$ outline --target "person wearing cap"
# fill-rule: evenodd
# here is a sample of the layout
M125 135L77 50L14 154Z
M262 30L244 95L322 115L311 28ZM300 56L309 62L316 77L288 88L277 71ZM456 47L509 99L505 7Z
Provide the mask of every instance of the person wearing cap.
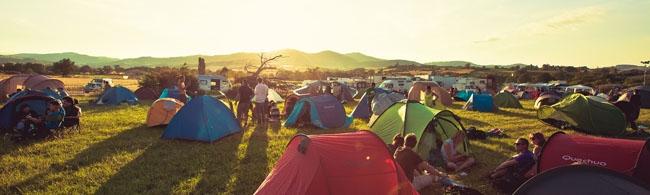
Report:
M528 171L529 167L531 167L535 162L534 158L534 154L528 149L529 145L529 141L524 138L518 138L515 143L515 147L518 152L518 154L505 161L495 168L495 170L490 173L490 177L493 179L501 177L505 175L509 172L517 172L524 171L522 172Z

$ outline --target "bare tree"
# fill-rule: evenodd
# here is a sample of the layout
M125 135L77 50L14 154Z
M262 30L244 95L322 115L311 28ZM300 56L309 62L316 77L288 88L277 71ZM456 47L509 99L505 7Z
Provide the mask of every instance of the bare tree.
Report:
M269 58L265 58L264 56L264 52L259 55L260 59L260 65L256 67L257 69L255 72L247 70L250 68L255 68L255 66L253 65L248 64L244 67L245 71L251 74L251 77L258 77L263 70L271 69L275 69L274 67L270 67L269 64L271 62L279 59L285 57L282 55L277 55L273 57Z

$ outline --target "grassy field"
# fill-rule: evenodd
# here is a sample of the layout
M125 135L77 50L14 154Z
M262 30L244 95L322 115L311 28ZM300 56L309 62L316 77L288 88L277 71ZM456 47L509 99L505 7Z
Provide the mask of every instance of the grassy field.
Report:
M345 132L368 128L365 122L357 120L351 129L327 130L285 128L278 125L267 127L251 127L238 134L232 135L214 143L204 143L184 141L174 141L159 139L164 128L147 128L144 123L150 101L135 106L95 107L83 105L84 115L82 119L83 128L80 133L69 133L63 138L19 145L14 144L6 139L0 140L0 194L191 194L252 194L260 184L282 154L290 138L297 133L315 134ZM511 138L493 139L471 142L473 154L479 163L469 171L469 176L459 178L460 181L487 194L496 193L481 177L503 160L513 154L513 142L515 138L539 131L549 135L556 131L538 121L532 108L532 101L523 101L524 109L504 109L495 113L482 113L459 110L461 103L456 102L451 110L460 116L466 127L474 126L482 130L497 128L503 128ZM650 125L650 110L643 110L640 124ZM424 194L433 194L433 189L425 189ZM346 109L350 111L353 105L347 105Z

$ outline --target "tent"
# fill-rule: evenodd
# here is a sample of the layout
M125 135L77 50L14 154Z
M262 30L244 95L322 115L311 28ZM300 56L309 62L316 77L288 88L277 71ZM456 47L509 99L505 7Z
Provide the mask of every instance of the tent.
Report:
M181 95L178 89L172 88L165 88L161 93L159 97L159 99L162 98L172 98L183 101L181 99ZM186 94L187 95L185 95L188 102L191 101L191 97Z
M0 82L0 100L5 100L9 97L7 96L14 93L18 90L16 89L21 89L24 82L31 75L21 74L19 75L14 75L8 78L1 81Z
M343 106L333 95L321 95L319 96L307 97L303 97L295 104L291 113L287 118L284 125L287 127L295 126L299 121L309 121L316 126L323 129L348 127L352 123L352 118L347 117Z
M45 116L46 111L48 102L57 100L49 96L41 95L31 95L17 98L9 102L3 106L0 110L0 132L6 132L14 128L17 124L18 120L15 115L19 110L22 105L29 105L31 109L41 116Z
M578 163L610 169L625 174L632 176L637 175L645 175L644 181L650 184L650 142L647 140L631 140L599 137L583 135L569 135L562 132L558 132L549 137L542 151L537 169L541 172L562 166Z
M59 90L57 89L53 89L48 87L42 90L41 91L45 94L59 100L65 97L69 96L69 94L63 89Z
M559 102L551 106L541 106L537 112L537 117L544 122L552 126L560 128L570 128L587 133L605 135L620 135L625 131L627 124L624 113L611 103L602 102L589 96L585 96L576 92L564 98Z
M277 103L285 102L284 101L284 99L274 90L269 88L268 91L267 97L267 101L273 101ZM254 99L257 97L255 96L252 98Z
M159 98L159 94L155 89L148 87L139 87L134 93L139 100L155 100Z
M539 195L562 194L581 195L604 194L608 195L612 194L645 195L650 194L650 188L647 183L644 183L633 178L610 170L597 167L582 165L572 165L555 169L539 174L522 184L512 195Z
M470 98L469 99L463 107L463 109L468 110L472 110L482 112L491 112L496 111L496 109L492 96L488 95L484 95L472 94Z
M537 98L535 102L534 107L535 109L539 109L541 106L545 105L549 106L554 104L560 101L561 99L561 97L557 95L554 95L550 93L546 94L544 94Z
M469 90L462 90L455 93L454 99L461 101L468 101L472 95L476 93L476 92Z
M431 88L438 97L444 106L451 106L453 103L451 96L448 91L441 87L435 82L431 81L416 81L418 82L414 82L410 89L408 93L408 98L409 100L413 100L422 101L421 96L421 92L424 92L428 86L431 87Z
M47 88L56 89L64 89L65 87L64 83L61 81L57 79L53 79L43 75L32 75L25 80L23 84L24 88L28 89L39 90L43 90Z
M285 115L287 116L292 112L295 105L299 100L300 98L301 97L294 94L290 94L292 95L287 96L284 108L283 115Z
M209 96L204 95L194 98L180 109L171 120L163 133L162 138L167 139L176 139L191 140L207 142L211 142L232 134L240 132L241 128L236 120L232 111L222 102Z
M392 92L381 88L373 88L375 95L372 101L369 101L368 93L364 93L359 102L352 112L351 117L355 118L359 118L368 119L372 114L370 108L373 107L372 111L376 114L380 114L387 108L395 102L404 99L404 95L397 93ZM370 105L371 102L374 105Z
M326 87L332 85L332 84L340 86L340 91L336 91L336 87L332 86L333 95L335 95L339 101L354 101L354 96L356 96L358 92L357 90L343 83L339 82L333 82L331 83L323 81L313 81L315 82L308 83L304 86L293 91L294 94L300 96L314 96L322 94Z
M305 135L301 134L293 137L282 155L273 169L255 192L258 195L293 194L311 194L315 195L336 194L362 194L385 195L393 194L398 195L418 194L406 177L400 166L396 163L387 149L386 145L371 132L364 131L347 133L315 135Z
M113 105L118 105L122 103L134 104L138 102L138 99L133 92L126 88L121 86L116 86L105 90L96 103L100 105L106 104Z
M436 148L435 140L445 140L452 137L458 132L464 130L459 118L451 112L447 110L435 110L415 101L405 101L395 103L384 112L379 115L372 115L369 125L370 129L375 133L387 144L392 142L392 138L397 134L405 135L410 133L414 133L418 139L417 151L423 159L428 159L431 149ZM469 152L467 139L464 144L459 144L457 150L463 153ZM431 130L426 130L429 128L434 128Z
M523 107L518 100L514 95L508 92L503 92L496 94L493 99L494 99L494 103L497 107L508 108L523 108Z
M148 112L146 122L148 127L163 125L167 125L178 111L181 109L184 104L176 99L170 98L162 98L154 101Z

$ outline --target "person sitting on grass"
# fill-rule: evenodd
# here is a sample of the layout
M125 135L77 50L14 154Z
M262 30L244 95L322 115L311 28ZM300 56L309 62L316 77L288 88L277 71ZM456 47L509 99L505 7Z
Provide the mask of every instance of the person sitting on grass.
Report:
M31 116L27 116L26 119L32 122L38 127L36 134L36 138L44 138L48 136L52 133L52 130L58 129L61 125L65 116L64 112L59 101L50 101L48 104L46 115L44 118L36 118Z
M35 128L34 124L27 118L32 117L37 118L40 116L33 110L32 110L30 106L26 104L24 104L20 106L19 111L16 116L17 118L18 123L17 123L15 128L16 130L21 136L26 137L30 135L33 131Z
M68 96L63 98L63 105L65 113L65 117L62 125L67 128L69 127L73 127L79 125L82 112L81 113L81 108L77 105L78 101L77 101L71 97Z
M494 179L505 176L507 174L519 174L523 175L521 171L527 171L534 163L534 154L528 149L529 143L528 139L522 138L518 138L515 143L516 150L518 151L518 154L503 162L493 170L490 174L490 178Z
M546 141L544 136L542 133L538 132L537 132L529 135L529 139L531 140L534 145L533 151L534 156L533 156L535 160L538 160L539 159L541 155L541 151L544 146Z
M460 131L447 140L443 141L441 148L441 153L444 160L447 168L454 172L460 172L461 175L467 175L463 171L471 166L475 163L475 159L471 157L464 154L459 154L456 149L458 145L464 143L465 136L463 132Z
M393 140L391 144L387 144L387 146L391 155L394 155L396 150L404 145L404 139L401 134L397 133L393 138Z
M419 190L434 184L434 182L439 182L446 178L443 174L437 170L432 166L421 158L413 149L417 144L417 137L412 133L407 135L404 139L404 146L399 148L395 152L394 157L400 166L404 171L408 179L412 183L416 190Z

